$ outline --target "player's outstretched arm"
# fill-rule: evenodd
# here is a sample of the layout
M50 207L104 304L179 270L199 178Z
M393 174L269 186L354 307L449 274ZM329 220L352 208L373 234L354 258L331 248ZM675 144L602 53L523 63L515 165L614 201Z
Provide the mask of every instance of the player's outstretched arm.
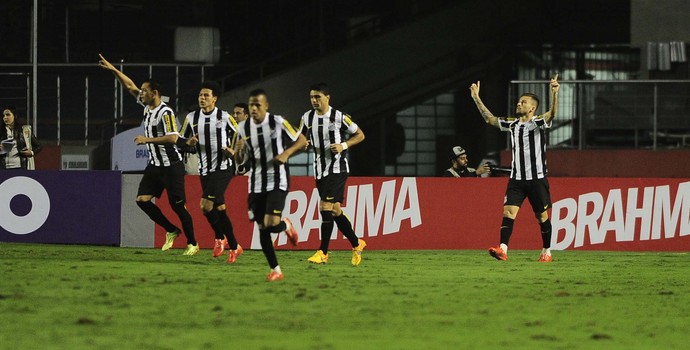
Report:
M558 73L550 80L551 92L551 96L550 107L549 111L544 114L544 120L548 123L554 118L555 118L558 107L558 93L560 86L557 80L558 78Z
M120 71L108 61L99 53L99 58L100 58L98 63L101 68L111 71L120 82L129 92L129 93L135 97L138 97L140 91L136 84L126 75Z
M479 96L480 84L480 80L470 86L471 96L480 113L484 119L486 123L495 127L498 127L498 118L491 113L481 100Z

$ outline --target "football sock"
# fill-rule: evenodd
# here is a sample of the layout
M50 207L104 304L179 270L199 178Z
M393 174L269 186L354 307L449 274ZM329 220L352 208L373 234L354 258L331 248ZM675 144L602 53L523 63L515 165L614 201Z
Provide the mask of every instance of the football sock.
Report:
M547 220L541 223L540 222L541 233L543 244L543 248L550 248L551 241L552 235L552 225L550 219L547 219Z
M279 233L285 231L287 228L287 226L285 222L281 220L280 223L274 226L269 227L265 228L270 231L268 232L275 233Z
M508 251L508 246L505 244L501 243L500 246L500 247L504 252L506 255Z
M321 237L320 250L322 250L324 254L327 254L330 240L334 225L333 218L333 213L330 211L321 211L322 220L321 227Z
M150 201L136 201L136 203L147 215L152 220L157 224L164 228L168 232L179 231L179 229L174 225L164 216L159 208L155 204Z
M213 228L215 236L215 239L223 239L224 235L223 234L223 228L221 224L220 223L219 218L218 211L214 209L212 209L209 211L204 213L211 227Z
M273 244L271 237L271 232L267 229L259 229L261 247L264 254L271 269L277 268L278 263Z
M357 247L359 244L359 240L354 231L353 230L352 225L350 221L343 211L341 215L334 217L334 220L339 229L348 240L351 244L353 248Z
M276 266L276 267L271 270L275 271L277 273L282 273L282 271L279 265Z
M501 226L500 231L500 243L504 244L507 246L509 243L510 238L512 234L513 229L514 219L513 219L507 217L503 217Z
M229 245L232 250L236 250L238 243L234 235L234 231L233 226L225 210L218 210L219 220L223 227L223 231L228 240Z
M176 202L171 198L170 203L173 210L179 218L183 228L184 233L186 237L188 244L197 245L194 234L193 222L192 218L190 214L186 209L184 200L179 200Z

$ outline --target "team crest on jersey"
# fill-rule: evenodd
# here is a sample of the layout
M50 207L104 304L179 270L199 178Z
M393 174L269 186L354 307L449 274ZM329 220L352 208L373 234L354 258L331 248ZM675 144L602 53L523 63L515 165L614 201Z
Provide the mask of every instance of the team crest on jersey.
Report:
M331 131L335 131L336 129L336 125L332 123L330 125L329 123L328 130Z
M220 129L223 128L223 121L217 121L216 124L216 128Z
M271 130L270 133L270 138L272 139L276 139L277 137L276 131L275 130Z

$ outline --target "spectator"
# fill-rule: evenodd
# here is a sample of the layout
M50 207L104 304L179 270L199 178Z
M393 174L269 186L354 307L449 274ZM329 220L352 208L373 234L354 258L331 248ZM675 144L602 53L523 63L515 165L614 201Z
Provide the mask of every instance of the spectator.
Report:
M460 146L456 146L452 148L450 156L451 167L445 170L443 174L444 177L478 177L485 173L490 175L490 167L488 163L483 164L477 169L472 168L467 166L468 160L466 151Z
M0 131L0 141L2 141L2 147L0 150L0 168L5 169L18 169L35 170L34 156L41 151L41 146L36 137L33 135L31 126L23 124L16 114L15 107L8 107L3 110L3 118L4 126Z

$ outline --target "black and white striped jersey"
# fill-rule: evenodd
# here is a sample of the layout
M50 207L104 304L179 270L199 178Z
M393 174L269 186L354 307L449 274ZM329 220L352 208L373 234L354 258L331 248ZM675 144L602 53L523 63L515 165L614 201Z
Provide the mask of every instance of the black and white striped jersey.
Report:
M542 116L535 116L528 121L522 122L517 118L498 118L499 128L503 131L511 132L512 165L511 178L517 180L528 180L541 179L547 177L546 146L547 141L546 129L551 127L551 123L546 123Z
M340 173L349 173L349 167L347 159L347 149L337 155L330 151L330 145L345 142L352 134L356 133L358 129L358 125L354 123L349 115L330 107L324 115L320 115L314 110L309 111L304 114L301 119L300 130L309 141L314 150L315 156L313 166L316 179L320 179L331 174Z
M234 174L234 163L232 157L225 157L224 148L229 147L234 148L237 132L237 124L235 120L227 111L223 111L217 107L208 114L201 110L190 112L185 118L182 129L182 136L186 139L196 136L198 140L196 148L199 158L199 174L205 176L212 172L219 170L231 170Z
M173 134L179 134L177 120L173 110L165 103L161 101L160 105L153 109L148 106L144 106L144 136L152 138ZM182 159L181 155L175 144L155 145L157 144L147 143L146 146L149 153L149 164L156 166L169 166L178 162Z
M287 191L289 186L289 169L288 164L279 164L271 161L278 155L291 146L299 137L298 131L286 120L282 116L268 114L260 124L256 124L250 117L238 125L238 134L245 142L245 163L249 170L249 175L248 185L250 193L263 193L278 189Z

